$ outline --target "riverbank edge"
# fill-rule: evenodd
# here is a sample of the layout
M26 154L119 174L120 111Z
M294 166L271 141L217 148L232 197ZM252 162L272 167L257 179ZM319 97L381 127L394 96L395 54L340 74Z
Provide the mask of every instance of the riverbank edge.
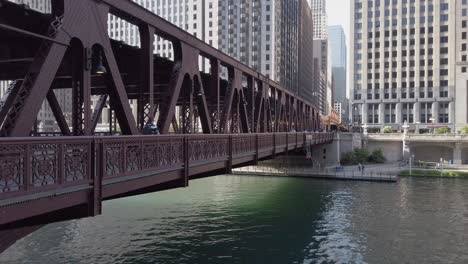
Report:
M444 173L453 173L453 175L440 175L440 170L412 170L412 175L409 175L409 170L403 170L398 173L399 178L400 177L405 177L426 178L450 178L455 179L459 178L468 179L468 172L466 171L454 171L452 170L444 171Z

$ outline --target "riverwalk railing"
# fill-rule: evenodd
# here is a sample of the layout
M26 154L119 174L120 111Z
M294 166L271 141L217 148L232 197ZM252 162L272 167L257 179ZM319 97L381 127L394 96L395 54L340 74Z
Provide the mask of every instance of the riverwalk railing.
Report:
M398 181L397 172L393 172L388 170L379 170L371 169L362 171L351 169L352 170L347 170L342 167L326 168L320 168L319 166L313 167L297 166L285 164L281 164L276 166L271 166L270 164L266 166L259 165L243 167L233 170L234 175L235 174L269 176L282 176L301 177L322 178L341 179L375 181Z

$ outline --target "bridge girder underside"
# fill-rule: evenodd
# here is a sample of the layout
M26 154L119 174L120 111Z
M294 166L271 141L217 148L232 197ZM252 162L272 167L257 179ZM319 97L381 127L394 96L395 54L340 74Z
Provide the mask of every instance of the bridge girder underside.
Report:
M142 133L145 124L154 120L162 133L247 133L299 131L315 131L320 129L319 115L314 106L284 89L278 84L202 42L166 21L152 14L128 0L109 1L74 0L52 0L52 14L43 14L6 1L0 0L0 79L13 81L6 96L2 98L0 109L0 135L5 136L28 136L37 131L37 115L44 101L48 102L62 135L92 135L103 111L107 106L123 134L134 135ZM109 38L107 22L110 13L137 27L141 45L134 46ZM72 117L67 119L57 96L57 91L65 89L72 94ZM169 59L158 55L153 43L157 37L167 40L173 48L173 58ZM105 67L106 73L100 75L96 69L101 65ZM132 112L131 103L136 106L136 119ZM94 105L91 100L93 96L99 99Z

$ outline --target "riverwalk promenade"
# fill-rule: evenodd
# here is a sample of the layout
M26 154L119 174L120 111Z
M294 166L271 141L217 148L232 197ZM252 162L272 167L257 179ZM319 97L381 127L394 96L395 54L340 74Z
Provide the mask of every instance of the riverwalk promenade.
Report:
M326 179L364 181L387 182L394 182L398 181L398 176L399 170L397 165L393 164L388 164L377 166L367 166L366 164L364 171L359 170L358 166L336 167L327 167L325 168L305 166L299 166L290 164L276 163L267 163L253 166L249 166L238 168L233 170L231 174L240 175L271 176L282 177L292 177L315 178Z

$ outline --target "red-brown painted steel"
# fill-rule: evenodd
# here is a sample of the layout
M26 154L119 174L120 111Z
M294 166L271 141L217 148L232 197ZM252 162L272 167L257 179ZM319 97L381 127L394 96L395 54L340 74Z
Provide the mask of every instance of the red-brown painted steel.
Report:
M14 53L6 54L6 61L21 61L20 68L0 66L6 78L19 79L17 87L11 92L0 111L0 131L2 136L29 136L43 101L52 89L73 88L73 119L70 125L74 135L92 135L96 126L94 117L101 114L91 112L91 95L108 95L111 111L114 115L123 134L134 135L141 133L144 124L155 118L155 109L159 109L157 123L162 133L169 133L171 124L175 120L181 133L217 133L284 132L292 130L314 131L318 129L318 115L306 113L315 106L284 89L280 85L201 41L184 31L129 0L105 0L101 1L87 0L51 0L54 4L54 13L50 15L35 13L0 21L0 31L12 34L12 43L17 37L32 38L40 45L32 59L20 60L31 55L31 48L19 44ZM139 27L141 47L134 47L110 39L107 32L107 20L109 14L115 15ZM155 56L153 41L157 35L171 41L174 49L174 61L165 61ZM41 22L51 21L46 33L32 26L21 28L16 21L22 19L34 24L35 19ZM95 61L98 56L107 69L107 74L100 76L92 73ZM200 56L208 59L212 71L208 74L201 74L198 63ZM54 112L64 135L69 134L58 109L54 106ZM128 99L137 99L137 121L133 116ZM221 67L227 68L228 80L223 82L219 74ZM179 118L175 118L176 106L186 110ZM4 8L15 10L22 7L9 3ZM201 131L196 129L198 119L202 127ZM22 73L17 69L27 69ZM298 117L303 117L300 125ZM10 42L7 36L4 41Z

